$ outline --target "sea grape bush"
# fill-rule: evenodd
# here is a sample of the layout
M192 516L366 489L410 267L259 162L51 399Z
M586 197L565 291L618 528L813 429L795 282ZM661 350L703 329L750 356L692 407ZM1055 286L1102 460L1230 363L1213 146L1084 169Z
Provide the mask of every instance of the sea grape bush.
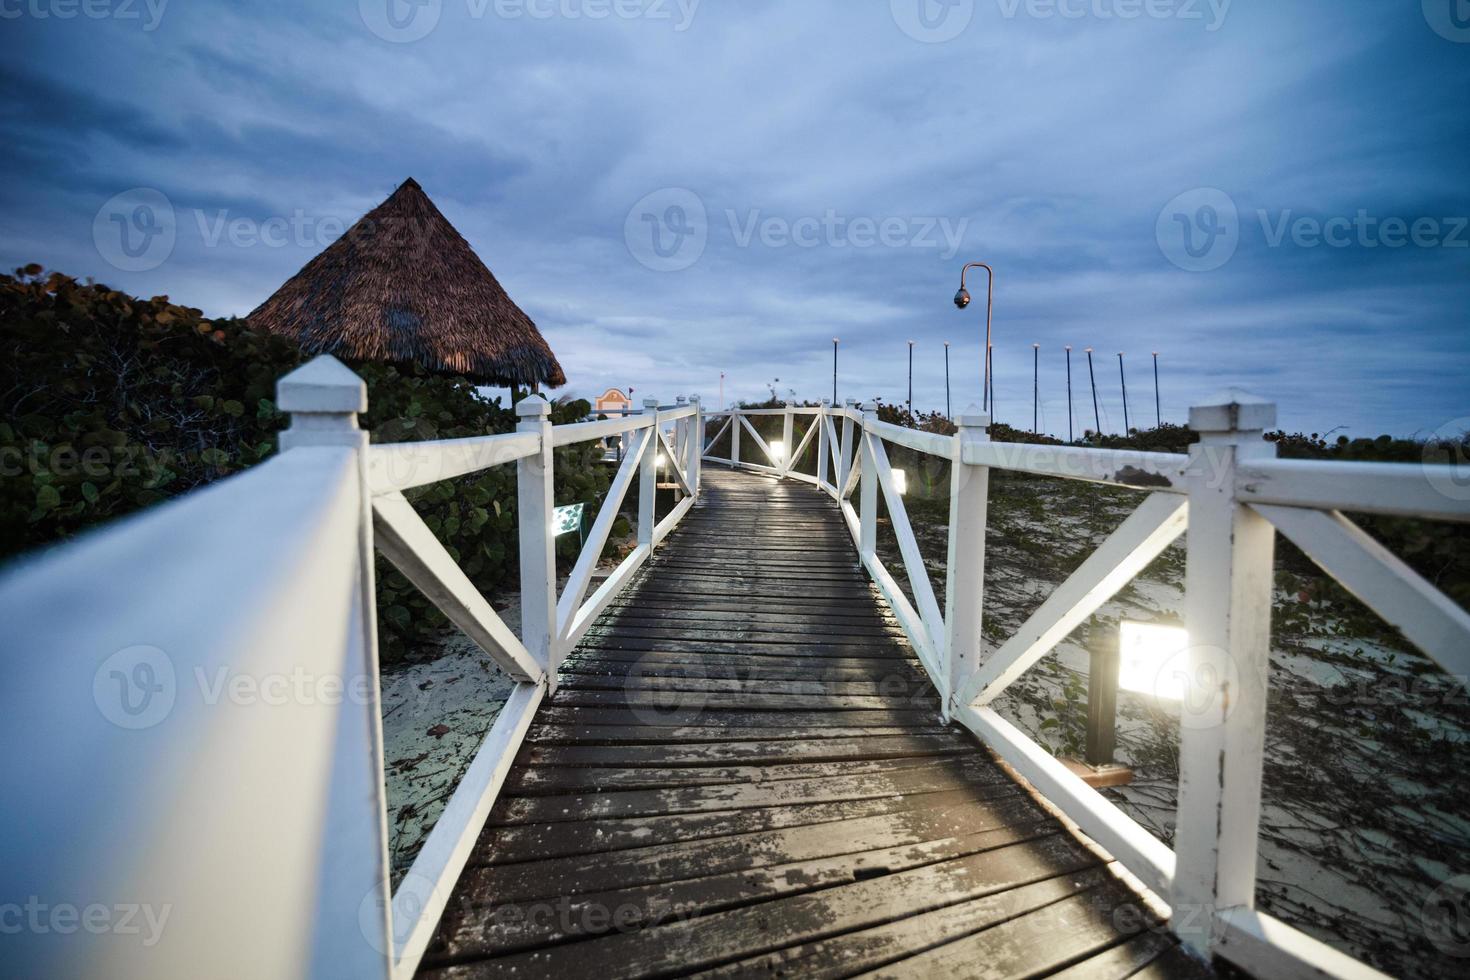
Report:
M163 296L145 299L29 265L0 281L0 559L47 545L247 468L276 453L276 436L288 423L274 401L276 381L307 358L294 340L254 331L244 319L212 320ZM448 439L510 431L516 422L513 413L463 378L432 374L419 366L348 362L367 383L370 409L361 420L375 443ZM515 582L518 545L513 464L411 491L406 496L479 588L489 595ZM385 662L400 659L448 623L404 578L380 560L378 579L381 648ZM585 502L595 509L610 481L595 445L556 450L556 503ZM586 417L591 408L584 400L554 403L552 421L563 424ZM558 542L562 559L575 557L575 535Z

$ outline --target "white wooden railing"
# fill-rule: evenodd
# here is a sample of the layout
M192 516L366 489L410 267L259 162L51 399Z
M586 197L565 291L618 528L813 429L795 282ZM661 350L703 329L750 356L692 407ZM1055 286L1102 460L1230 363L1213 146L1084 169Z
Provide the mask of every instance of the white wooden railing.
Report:
M1437 488L1470 484L1470 472L1449 467L1277 460L1263 433L1275 424L1275 407L1236 390L1190 409L1190 425L1202 437L1187 455L992 443L987 434L989 419L972 408L949 437L880 422L872 405L712 412L713 443L730 433L731 455L707 460L815 484L838 502L863 566L889 603L951 718L971 730L1172 910L1171 926L1197 955L1218 955L1262 977L1378 976L1368 967L1254 908L1265 728L1275 532L1283 533L1340 583L1454 676L1470 676L1470 616L1342 515L1347 511L1451 521L1470 521L1470 501ZM1180 774L1175 848L1165 845L991 707L996 697L1187 531L1186 620L1189 642L1182 678ZM986 519L991 468L1132 488L1143 495L1139 506L1000 647L987 651L981 635ZM885 441L950 461L950 500L945 602L941 612L889 464ZM877 554L877 497L882 493L914 600L910 601ZM790 454L774 453L749 419L782 415L785 447L791 447L796 420L810 418L805 437ZM814 477L791 468L816 434L819 466ZM742 429L763 454L756 462L742 457Z
M0 884L0 906L41 910L4 941L5 969L18 975L140 977L200 975L402 977L416 968L542 698L555 687L558 664L699 497L702 415L698 400L619 418L553 427L547 402L536 395L518 402L516 432L441 442L371 445L356 416L367 408L364 382L332 357L319 357L279 381L278 406L292 415L280 455L250 470L19 564L0 578L0 620L6 632L0 657ZM517 683L406 876L390 895L374 588L374 550L383 554ZM522 632L509 629L402 495L404 491L512 462L517 465ZM566 585L557 593L552 449L623 434L629 446ZM624 498L635 480L639 486L637 546L596 589L594 572ZM677 505L655 523L660 450ZM80 928L84 911L110 909L116 928ZM161 920L161 942L141 942L138 925Z

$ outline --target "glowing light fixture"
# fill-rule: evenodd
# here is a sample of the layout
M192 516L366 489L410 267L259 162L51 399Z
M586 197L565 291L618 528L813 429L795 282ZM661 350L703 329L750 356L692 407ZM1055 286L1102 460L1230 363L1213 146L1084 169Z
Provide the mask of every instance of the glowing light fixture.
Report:
M1184 628L1126 621L1121 622L1119 646L1119 688L1150 695L1160 699L1184 700L1188 690L1189 676L1187 658L1189 635Z
M668 465L668 459L666 455L662 453L658 453L656 464L659 469L666 469Z
M907 484L906 471L901 469L895 469L891 471L894 485L896 492L900 495L906 495L907 491Z
M785 460L786 456L786 447L783 440L775 440L770 443L772 455L774 460L779 462Z

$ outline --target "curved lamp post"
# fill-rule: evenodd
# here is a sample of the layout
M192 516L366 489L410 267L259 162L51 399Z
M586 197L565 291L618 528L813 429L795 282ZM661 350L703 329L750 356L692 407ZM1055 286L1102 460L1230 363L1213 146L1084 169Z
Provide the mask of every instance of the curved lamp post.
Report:
M966 287L966 275L971 268L984 268L988 275L986 332L985 337L985 346L982 354L983 364L982 374L984 397L984 410L990 411L991 335L993 300L994 271L987 263L973 262L965 265L962 270L960 287L954 298L954 302L957 308L963 310L971 303L971 297Z

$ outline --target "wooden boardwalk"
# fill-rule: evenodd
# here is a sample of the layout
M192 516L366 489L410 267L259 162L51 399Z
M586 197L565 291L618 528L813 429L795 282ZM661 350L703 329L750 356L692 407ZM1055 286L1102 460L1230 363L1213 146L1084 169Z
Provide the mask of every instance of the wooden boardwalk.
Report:
M1072 835L965 731L942 724L933 690L859 567L851 541L831 500L809 486L710 467L704 473L704 497L623 598L608 610L563 667L559 691L543 705L421 965L427 977L847 976L868 973L916 977L1168 977L1204 975L1095 852Z

